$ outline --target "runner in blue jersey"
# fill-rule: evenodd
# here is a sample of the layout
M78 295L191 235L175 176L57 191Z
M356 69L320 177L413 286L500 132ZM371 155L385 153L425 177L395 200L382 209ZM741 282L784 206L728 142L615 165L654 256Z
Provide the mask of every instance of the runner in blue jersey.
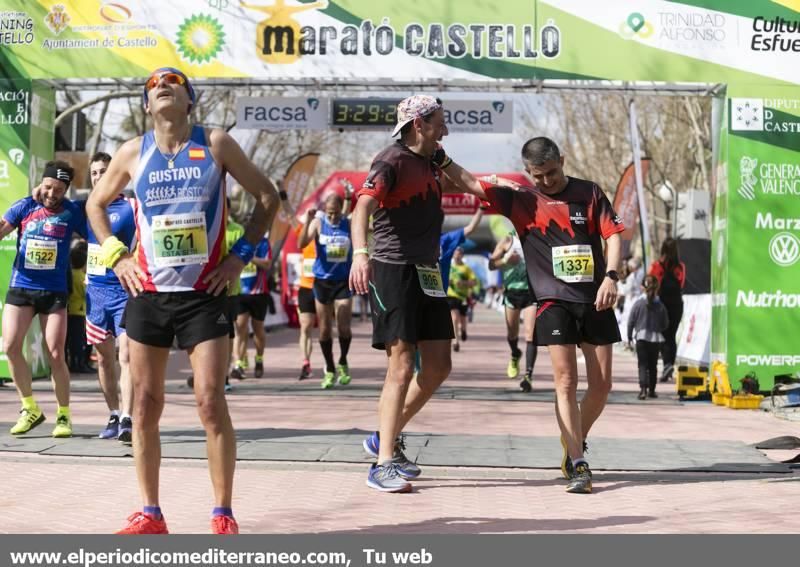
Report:
M98 357L98 377L110 414L107 424L98 437L105 439L115 439L128 444L132 441L132 423L133 385L130 377L127 333L121 323L128 296L114 272L100 263L100 246L90 226L88 236L89 261L87 266L88 282L86 298L87 304L86 329L87 342L95 347ZM131 250L133 247L136 231L134 205L132 201L121 194L107 206L113 234ZM111 160L111 155L99 151L90 160L90 177L93 188L105 173ZM116 375L117 343L119 348L120 376Z
M227 288L239 279L241 270L252 259L257 243L270 226L279 204L278 193L267 177L250 161L232 137L224 131L190 124L189 116L197 96L187 76L176 68L159 68L144 81L143 104L153 123L153 130L122 145L87 202L86 210L100 246L104 265L111 267L130 296L122 322L128 334L131 376L134 382L134 457L144 508L130 516L120 534L164 534L169 532L159 504L160 439L159 422L164 409L166 368L173 341L188 354L194 377L194 393L199 416L205 430L209 468L214 494L211 528L215 534L238 534L238 525L231 510L236 454L236 438L224 394L231 326ZM229 250L224 242L227 217L224 178L228 172L256 201L244 234ZM132 251L113 234L108 208L130 181L136 195L137 244Z
M344 199L337 194L330 194L324 202L324 211L309 212L298 239L298 245L301 250L312 241L316 242L317 256L313 267L314 283L314 294L320 330L319 343L325 359L326 368L321 384L322 389L332 388L337 380L340 385L348 385L351 380L347 358L351 340L352 294L349 288L348 280L352 259L352 252L350 222L343 214ZM334 365L332 338L332 330L335 315L340 347L340 356L338 366Z
M268 286L268 277L271 264L271 252L268 238L262 238L257 247L253 258L250 263L245 266L240 277L241 287L241 293L239 297L236 320L236 336L234 340L234 355L238 358L230 376L242 380L245 376L245 371L249 366L247 358L247 348L250 322L251 318L254 343L256 348L254 374L257 379L263 375L263 357L266 340L266 333L264 327L264 322L270 303L270 298Z
M64 161L51 161L46 164L41 185L41 203L28 196L13 204L0 221L0 239L17 229L17 252L2 317L2 336L11 374L22 402L20 417L10 431L15 435L26 433L46 419L33 396L31 370L23 354L24 340L34 317L38 314L47 349L58 407L55 427L52 433L54 437L69 437L73 434L69 407L70 389L70 375L64 356L67 322L67 278L70 267L69 256L71 237L74 232L86 237L86 219L82 208L66 199L65 195L74 175L73 169Z
M450 269L453 256L456 250L459 246L463 245L467 237L474 232L480 223L483 215L484 207L480 205L468 224L464 227L443 233L440 237L440 247L439 266L442 277L443 289L447 289L449 285Z

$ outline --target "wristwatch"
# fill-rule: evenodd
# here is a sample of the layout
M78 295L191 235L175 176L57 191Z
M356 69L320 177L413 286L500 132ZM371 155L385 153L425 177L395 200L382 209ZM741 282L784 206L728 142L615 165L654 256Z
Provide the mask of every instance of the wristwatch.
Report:
M617 271L615 270L608 270L605 275L611 279L611 280L616 282L619 281L619 275Z

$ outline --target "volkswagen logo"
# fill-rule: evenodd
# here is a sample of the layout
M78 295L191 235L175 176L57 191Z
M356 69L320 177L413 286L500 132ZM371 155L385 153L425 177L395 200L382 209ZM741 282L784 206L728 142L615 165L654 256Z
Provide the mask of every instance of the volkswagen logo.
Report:
M784 267L793 265L800 257L800 239L792 233L786 232L777 233L770 241L769 246L769 253L772 260L778 265Z

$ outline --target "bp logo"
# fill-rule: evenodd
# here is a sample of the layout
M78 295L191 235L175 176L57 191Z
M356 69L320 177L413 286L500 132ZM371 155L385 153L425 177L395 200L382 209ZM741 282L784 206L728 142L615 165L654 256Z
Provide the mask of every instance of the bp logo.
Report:
M186 60L197 64L207 63L215 59L222 49L225 43L225 34L222 26L214 17L203 14L195 14L188 18L180 25L176 41L177 49Z
M625 39L632 39L635 37L642 39L648 39L653 35L654 31L653 27L644 17L641 13L633 12L627 17L626 21L622 22L619 27L619 34Z
M764 105L762 99L742 98L731 98L731 130L748 131L762 131L764 128Z
M770 241L769 246L769 253L772 260L778 265L782 267L787 267L793 265L800 257L800 239L792 233L786 232L777 233Z
M754 173L758 163L758 159L747 156L743 156L740 161L740 187L738 191L739 195L748 200L754 200L756 196L755 191L755 187L758 182L758 179Z

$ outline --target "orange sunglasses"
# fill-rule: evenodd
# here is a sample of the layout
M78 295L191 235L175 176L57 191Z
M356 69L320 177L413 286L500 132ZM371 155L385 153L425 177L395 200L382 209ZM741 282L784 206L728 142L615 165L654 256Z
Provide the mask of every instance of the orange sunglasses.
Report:
M164 73L152 75L147 81L145 86L147 91L148 91L155 87L163 79L168 84L186 85L186 79L182 75L171 72L166 72Z

